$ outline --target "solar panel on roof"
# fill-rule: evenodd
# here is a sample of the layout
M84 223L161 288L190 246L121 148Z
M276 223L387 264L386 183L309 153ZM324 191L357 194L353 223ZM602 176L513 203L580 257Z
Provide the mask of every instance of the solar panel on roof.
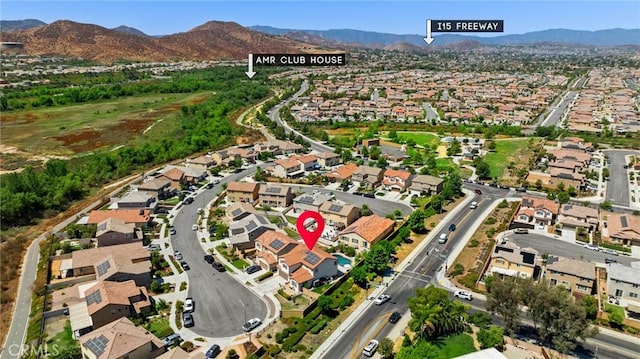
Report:
M335 212L339 212L342 211L343 207L343 206L335 204L333 204L329 207L329 211Z
M312 204L314 202L314 198L309 196L304 196L299 198L298 202L308 204Z
M251 231L255 229L256 227L257 229L257 223L256 225L255 221L251 220L247 225L246 227L247 231Z
M98 290L97 290L93 292L86 297L87 305L90 305L94 303L97 304L101 303L102 300L100 291Z
M268 187L267 189L266 187L266 192L269 193L280 193L282 188L278 187Z
M242 213L242 209L240 208L238 208L232 211L232 216L236 217L237 216L241 214Z
M313 265L314 265L320 261L320 257L316 254L312 252L308 251L306 254L306 255L304 260L309 263Z
M275 240L271 242L271 247L277 250L278 250L284 246L284 243L278 239L275 239Z
M101 276L105 274L110 268L110 263L107 259L106 261L97 266L98 275Z
M107 344L109 343L109 339L107 338L102 334L100 336L93 338L89 339L85 344L86 347L93 352L96 356L100 356L105 352Z
M531 264L535 264L535 254L532 253L522 252L523 260L524 263Z

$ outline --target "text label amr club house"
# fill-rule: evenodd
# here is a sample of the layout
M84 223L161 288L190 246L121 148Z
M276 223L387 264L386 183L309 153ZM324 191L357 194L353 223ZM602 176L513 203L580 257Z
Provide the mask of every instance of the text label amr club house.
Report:
M253 65L258 66L342 66L346 65L346 54L253 54Z

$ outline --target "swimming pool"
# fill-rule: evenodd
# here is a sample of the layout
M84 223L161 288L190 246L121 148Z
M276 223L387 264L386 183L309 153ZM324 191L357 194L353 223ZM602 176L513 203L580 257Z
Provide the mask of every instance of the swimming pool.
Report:
M337 261L338 264L343 266L352 264L351 263L351 260L338 253L336 253L332 254L336 257Z

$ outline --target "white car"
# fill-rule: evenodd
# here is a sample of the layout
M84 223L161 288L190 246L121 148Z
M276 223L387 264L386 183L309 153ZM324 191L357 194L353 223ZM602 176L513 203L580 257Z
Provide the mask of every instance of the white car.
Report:
M379 343L377 340L373 339L372 339L363 350L363 355L368 357L372 357L375 353L379 345Z
M252 318L244 324L243 323L242 327L245 332L248 332L256 328L261 325L262 321L258 318Z
M194 302L192 298L191 297L187 297L185 301L183 307L183 311L184 313L193 312L194 310Z
M459 290L458 290L454 292L454 296L458 298L463 299L470 301L473 299L472 294L468 292Z
M198 225L197 224L193 224L192 227L193 230L196 231L198 230Z
M381 305L385 303L391 299L391 296L387 294L381 294L381 295L377 297L374 301L374 304L379 305Z
M175 252L174 250L174 256L177 261L178 259L178 261L183 259L183 257L181 253L181 252L176 250Z

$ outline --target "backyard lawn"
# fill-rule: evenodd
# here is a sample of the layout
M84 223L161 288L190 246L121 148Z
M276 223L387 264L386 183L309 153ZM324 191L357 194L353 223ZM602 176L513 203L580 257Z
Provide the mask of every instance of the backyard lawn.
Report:
M73 336L70 321L67 321L64 327L63 331L58 333L52 337L46 343L52 347L69 348L79 346L79 342L73 338Z
M509 164L517 158L517 154L525 150L528 146L529 139L524 138L522 139L515 139L495 140L496 149L495 151L484 156L484 161L490 166L491 176L500 178Z
M474 345L473 337L463 333L461 334L450 336L440 341L437 345L441 353L441 357L448 358L452 358L460 356L477 351Z

